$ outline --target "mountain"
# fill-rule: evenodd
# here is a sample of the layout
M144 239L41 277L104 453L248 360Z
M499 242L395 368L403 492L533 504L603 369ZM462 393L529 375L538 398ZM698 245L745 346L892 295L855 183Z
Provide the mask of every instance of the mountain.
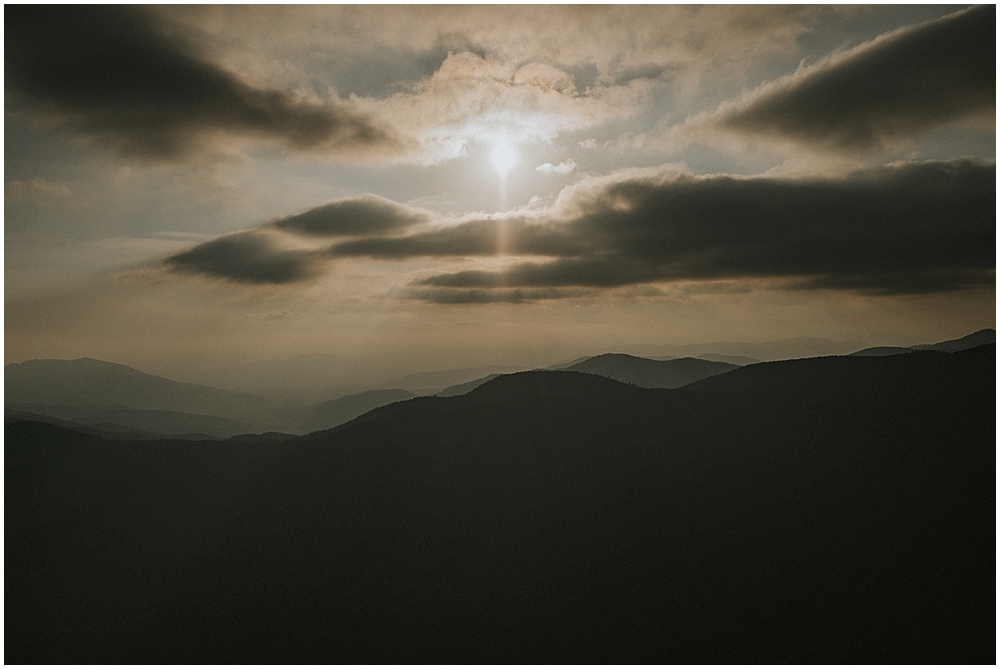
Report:
M951 352L956 352L983 345L991 344L995 344L996 340L996 331L991 328L987 328L978 331L958 339L950 340L928 345L920 345L912 347L917 350L933 350Z
M728 355L713 353L703 353L693 357L705 360L728 363L741 366L763 362L759 359L747 356L735 355Z
M657 358L668 355L679 357L705 357L705 353L712 354L747 357L762 361L772 361L798 358L848 354L863 347L866 343L855 340L835 340L813 337L797 337L785 339L760 342L741 342L719 341L707 343L646 345L631 347L630 352L638 355Z
M4 413L4 426L19 421L32 421L49 424L108 439L126 440L149 439L163 439L171 436L187 440L208 440L215 439L219 435L213 435L195 432L180 432L169 435L162 433L156 433L140 430L128 425L105 421L100 421L92 423L81 423L57 418L52 416L7 408Z
M870 347L850 354L851 356L870 357L876 357L890 355L895 355L912 352L914 349L906 347L888 346L882 346L878 347Z
M124 365L87 358L75 360L34 360L4 365L5 402L74 406L116 406L214 416L261 425L266 423L273 405L270 401L258 396L188 383L179 382L141 372Z
M331 428L351 420L377 407L415 397L413 393L400 389L382 389L346 396L323 403L306 414L301 423L301 427L304 432L309 432Z
M443 397L450 397L465 394L485 383L494 379L501 375L498 374L492 374L464 383L451 386L437 393L436 396Z
M595 374L646 388L677 388L712 375L724 373L737 368L734 364L690 358L682 358L663 361L653 360L622 354L609 353L590 358L565 369L571 371Z
M929 350L949 352L956 352L984 345L995 344L996 331L988 327L958 339L944 341L934 344L919 345L908 347L873 347L854 352L852 356L875 356L896 355L911 352L917 350Z
M53 405L7 401L5 405L6 413L25 412L32 414L32 419L59 425L65 422L75 423L75 427L86 427L98 430L142 434L144 438L155 438L180 437L185 434L196 433L218 438L224 438L246 432L251 429L251 423L236 421L215 416L149 409L135 409L120 406L76 405Z
M416 398L383 406L333 429L285 441L114 442L26 420L7 425L5 451L5 662L14 663L375 663L988 664L995 655L995 346L952 353L919 351L907 356L817 358L747 366L676 389L645 389L589 374L545 370L500 376L462 396Z
M546 367L546 369L553 370L562 370L584 361L594 356L580 356L572 359L568 360ZM669 355L666 359L673 359Z
M482 367L423 372L409 375L395 379L393 385L406 389L418 394L432 394L446 389L452 386L469 382L491 374L500 374L519 371L523 368L513 367L488 366Z

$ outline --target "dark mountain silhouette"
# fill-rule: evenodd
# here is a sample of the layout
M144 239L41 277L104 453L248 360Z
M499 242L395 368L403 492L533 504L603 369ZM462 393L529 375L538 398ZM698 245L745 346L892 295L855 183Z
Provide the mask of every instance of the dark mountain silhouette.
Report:
M988 327L958 339L944 341L934 344L917 345L910 347L896 347L892 346L867 348L850 354L854 356L873 356L896 355L911 352L917 350L930 350L948 352L955 352L983 345L995 344L996 331Z
M175 381L141 372L124 365L87 358L75 360L34 360L4 365L5 402L82 406L118 406L136 409L148 409L214 416L261 425L266 423L273 408L272 403L264 398L242 393Z
M417 394L432 394L446 389L452 386L475 380L491 374L499 374L519 371L524 368L513 367L488 366L482 367L423 372L400 377L394 381L393 385L408 390Z
M713 353L704 353L692 357L705 360L728 363L740 366L759 363L761 360L753 357L737 355L728 355Z
M647 345L631 347L630 352L637 355L648 357L658 357L669 355L680 357L704 357L705 353L746 357L764 361L770 361L811 357L848 354L863 347L866 343L855 340L845 341L814 337L796 337L786 339L757 342L743 342L717 341L708 343Z
M487 382L497 378L500 374L490 374L490 375L464 383L451 386L436 394L438 397L450 397L465 394Z
M588 355L589 356L580 356L567 361L561 362L545 368L551 370L563 370L587 360L592 357ZM672 357L668 356L661 359L672 359Z
M590 374L544 371L504 375L457 397L421 397L380 407L331 430L280 442L110 441L27 420L7 425L5 451L5 662L14 663L620 663L989 664L995 656L995 346L950 353L919 351L907 356L815 358L742 367L677 389L645 389Z
M587 356L546 368L551 371L570 370L596 374L621 381L645 387L659 387L670 388L679 387L693 380L705 378L705 374L701 373L702 368L713 369L694 362L680 362L672 366L650 365L645 363L679 360L672 356L659 357L653 360L622 354L604 354L599 356ZM469 382L452 386L436 394L441 397L455 396L467 393L483 384L496 378L500 374L492 374ZM711 354L696 357L701 360L708 360L727 363L734 366L756 363L760 360L739 356L730 356ZM712 373L723 373L733 367L719 369Z
M956 352L983 345L991 344L995 344L996 340L996 331L991 328L986 328L960 338L927 345L920 345L912 347L917 350L931 350L951 352Z
M227 441L234 442L270 443L294 440L300 438L301 435L277 432L267 432L258 434L250 433L231 436Z
M895 355L913 352L914 349L906 347L886 346L870 347L850 354L851 356L868 357L876 357L890 355Z
M170 436L187 440L210 440L219 438L215 435L193 432L169 434L146 432L129 426L111 422L98 422L91 424L87 424L64 420L50 416L23 411L15 410L8 408L5 412L4 426L8 425L14 422L26 420L50 424L108 439L132 440L139 439L164 439Z
M70 405L53 405L8 401L4 404L7 412L27 412L35 415L32 419L59 425L66 421L96 429L135 433L137 438L157 438L182 437L187 434L196 433L217 438L224 438L249 431L252 427L251 423L231 420L215 416L150 409L134 409L122 406Z
M684 358L662 361L646 359L624 354L610 353L593 357L569 367L565 370L595 374L646 388L677 388L712 375L725 373L738 367L729 363L708 361L694 358Z
M413 398L415 393L400 389L383 389L369 391L358 394L350 395L326 402L313 409L306 414L301 423L302 432L311 432L331 428L351 420L375 408L391 403Z

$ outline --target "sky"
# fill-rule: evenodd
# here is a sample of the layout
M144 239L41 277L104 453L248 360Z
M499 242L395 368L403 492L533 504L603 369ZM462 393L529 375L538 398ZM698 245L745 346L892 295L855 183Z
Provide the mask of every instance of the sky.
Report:
M339 375L355 383L408 373L482 365L539 365L642 345L819 337L894 346L941 341L995 325L995 6L619 5L9 6L5 8L5 360L94 357L185 380L210 381L214 373L235 368Z

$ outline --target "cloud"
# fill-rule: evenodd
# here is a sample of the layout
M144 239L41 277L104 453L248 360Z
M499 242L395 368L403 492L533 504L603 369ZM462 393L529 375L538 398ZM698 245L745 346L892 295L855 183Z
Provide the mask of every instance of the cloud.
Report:
M13 180L5 182L5 196L8 201L20 201L38 198L63 197L69 197L73 194L65 184L48 181L39 176L29 180Z
M506 218L472 219L455 224L440 225L434 230L397 237L375 237L353 240L333 245L328 252L333 257L365 257L375 259L404 259L422 257L462 257L493 256L501 254L520 255L562 255L587 252L589 245L580 243L565 226L516 216Z
M316 277L319 273L319 257L313 252L306 250L286 250L279 247L272 238L257 231L243 231L211 239L185 251L173 255L164 260L167 266L177 272L195 274L238 283L261 284L288 284L302 282Z
M473 53L502 62L546 64L565 73L591 71L593 75L573 77L579 90L595 84L602 86L622 82L638 73L672 76L682 72L748 68L760 55L795 52L800 37L812 29L818 17L838 10L823 6L797 5L504 5L370 5L246 6L172 5L156 9L214 44L225 45L230 60L258 64L254 69L273 72L281 59L306 60L297 56L304 53L322 66L302 78L317 77L345 93L366 94L346 88L351 78L337 78L345 62L356 62L362 54L393 52L401 60L433 52Z
M352 98L358 107L380 118L391 119L395 127L418 140L421 147L410 156L413 160L427 164L438 163L465 155L473 143L491 144L502 138L506 143L539 142L550 141L561 133L595 126L636 112L655 84L650 79L635 79L624 83L577 90L573 77L554 67L538 63L519 65L517 61L463 51L449 54L434 74L415 83L409 90L381 98Z
M408 291L405 296L411 299L416 299L437 304L467 304L518 303L574 297L586 294L585 291L569 289L543 288L533 289L514 288L513 289L465 290L461 291L426 289Z
M565 175L571 173L577 168L577 164L572 159L568 159L555 166L550 163L543 164L536 167L536 171L546 175L552 175L556 174L561 175Z
M302 212L270 221L267 225L272 228L309 236L327 237L378 234L400 230L428 221L431 216L426 212L405 206L371 194L337 200Z
M116 6L52 6L20 5L5 10L5 86L34 105L33 113L42 121L97 140L129 155L158 159L179 159L204 149L222 134L275 142L288 149L320 151L346 158L401 151L402 142L366 115L343 101L283 90L250 86L236 75L212 63L158 22L154 13L144 8Z
M995 5L973 7L942 18L889 33L853 49L833 55L790 76L771 82L707 115L694 119L676 132L683 134L700 126L737 135L775 139L843 152L879 152L901 144L925 129L977 115L993 123L995 115Z
M427 222L431 217L427 212L393 202L371 194L337 200L291 215L270 220L256 228L212 238L167 258L164 262L168 270L239 283L264 284L289 284L305 282L319 277L323 266L336 254L322 247L304 248L284 248L288 243L325 237L360 236L355 242L379 242L377 235L396 233Z
M335 217L327 204L313 210L319 223L301 224L309 212L296 215L301 223L282 227L270 221L256 230L215 238L166 260L174 270L251 283L294 283L318 276L338 259L403 260L436 259L443 263L463 262L461 271L440 271L412 279L404 296L436 302L526 301L658 283L723 281L766 281L794 290L836 289L869 294L911 294L952 291L995 282L995 164L964 160L929 162L902 162L826 178L697 176L670 166L660 169L636 169L567 186L549 210L498 217L470 217L462 221L428 220L406 208L371 196L334 203ZM274 236L298 235L299 240L318 235L355 234L356 238L309 250L283 250ZM376 209L390 212L389 221L367 215ZM349 219L351 211L360 213L357 222Z
M511 230L509 245L524 254L549 255L545 261L516 264L504 270L473 270L436 274L413 281L414 291L432 289L435 302L445 289L459 292L518 288L606 288L656 282L773 279L792 289L832 288L872 294L906 294L956 290L994 282L995 165L959 159L947 162L900 163L830 179L740 178L669 173L659 176L637 176L568 188L561 197L563 213L548 220L543 249L516 227Z

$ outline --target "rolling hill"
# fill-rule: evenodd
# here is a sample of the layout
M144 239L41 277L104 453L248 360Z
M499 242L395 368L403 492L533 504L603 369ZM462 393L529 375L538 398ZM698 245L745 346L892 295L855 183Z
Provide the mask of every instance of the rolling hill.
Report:
M99 420L95 422L82 423L58 418L53 416L6 408L4 414L4 426L20 421L31 421L50 424L91 435L102 437L108 439L125 440L178 438L188 440L210 440L219 438L219 435L194 432L187 432L159 433L149 432L119 423Z
M435 394L440 397L450 397L465 394L489 381L501 376L498 374L492 374L464 383L451 386Z
M400 389L382 389L346 396L326 402L309 411L303 418L300 424L302 431L309 432L331 428L351 420L377 407L415 397L414 393Z
M59 425L67 421L89 429L144 433L143 438L157 438L180 437L186 434L195 433L218 438L224 438L246 432L252 428L250 423L208 415L150 409L136 409L121 406L79 405L55 405L17 402L8 400L5 404L5 414L24 412L32 414L32 419Z
M646 388L677 388L710 376L727 372L737 368L735 364L691 358L682 358L667 360L652 360L629 355L610 353L593 357L565 368L565 371L573 371L594 374Z
M996 333L994 329L986 328L957 339L944 341L934 344L929 344L906 347L887 346L866 348L850 354L854 356L873 356L896 355L911 352L917 350L928 350L948 352L955 352L983 345L995 344L995 337Z
M141 663L990 663L995 654L995 347L986 346L955 353L919 351L907 356L818 358L747 366L676 389L645 389L590 374L541 370L500 376L461 396L416 398L379 407L337 428L282 442L114 442L24 420L7 426L5 456L6 662Z
M122 406L137 409L149 409L219 416L236 420L259 419L262 412L272 408L271 402L258 396L176 381L144 373L124 365L87 358L75 360L34 360L4 365L5 401L52 405Z

